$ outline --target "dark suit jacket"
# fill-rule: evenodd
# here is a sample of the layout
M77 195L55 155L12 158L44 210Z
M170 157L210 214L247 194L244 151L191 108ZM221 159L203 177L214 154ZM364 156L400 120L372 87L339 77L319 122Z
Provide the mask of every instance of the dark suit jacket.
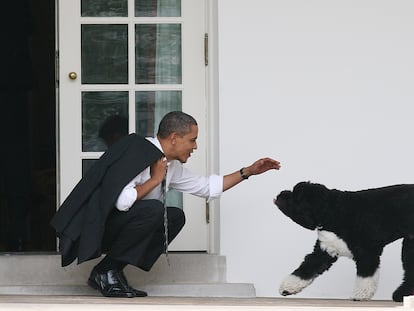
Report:
M70 265L77 257L79 263L98 257L102 254L101 244L105 226L106 219L115 205L117 198L122 190L133 178L163 155L159 149L146 139L134 133L124 137L108 149L102 156L88 171L65 200L53 218L51 224L55 229L60 240L59 247L62 258L62 266Z

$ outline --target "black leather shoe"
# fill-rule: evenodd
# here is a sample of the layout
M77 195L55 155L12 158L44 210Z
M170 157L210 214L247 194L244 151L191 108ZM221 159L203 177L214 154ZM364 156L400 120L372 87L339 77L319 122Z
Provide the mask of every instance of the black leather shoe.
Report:
M101 292L103 296L108 297L112 297L131 298L136 297L134 292L129 288L125 286L123 281L121 281L118 270L110 270L104 273L99 273L94 269L93 269L88 280L88 284L91 288L97 289Z
M136 289L129 285L129 284L127 280L125 275L122 270L119 270L118 273L120 281L124 284L123 285L135 294L135 297L145 297L149 295L144 291L143 291Z

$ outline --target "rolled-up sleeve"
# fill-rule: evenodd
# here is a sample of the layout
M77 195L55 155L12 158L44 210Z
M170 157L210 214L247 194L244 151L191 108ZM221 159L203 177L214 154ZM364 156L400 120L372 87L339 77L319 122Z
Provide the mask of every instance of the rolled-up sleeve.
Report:
M150 178L150 172L149 168L147 168L139 174L125 186L118 197L115 205L118 210L123 211L128 211L136 201L138 196L137 190L135 188L136 186L141 184Z
M220 197L223 191L223 176L217 175L211 175L209 178L209 190L210 188L208 200L209 201L216 199Z
M190 171L182 166L182 164L176 162L169 167L173 169L173 175L170 181L169 187L179 191L192 194L201 197L205 198L209 201L214 199L219 198L223 191L223 176L213 174L208 177L195 174Z
M122 190L117 200L116 204L116 208L121 211L128 211L137 199L137 192L133 184L130 183Z
M183 167L183 166L180 162L175 160L169 166L167 176L167 187L182 192L188 193L205 198L209 201L219 198L223 191L223 176L213 174L208 177L195 174ZM133 206L137 199L138 195L135 186L142 184L150 178L150 170L148 168L137 176L128 184L122 190L116 202L116 208L121 211L128 211ZM144 199L161 199L161 191L159 186L147 194Z

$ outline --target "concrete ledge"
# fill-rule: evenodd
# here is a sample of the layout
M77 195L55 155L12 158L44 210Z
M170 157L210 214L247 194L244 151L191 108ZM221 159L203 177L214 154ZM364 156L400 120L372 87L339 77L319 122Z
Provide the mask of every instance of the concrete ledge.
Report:
M152 285L142 286L143 290L147 291L150 296L194 297L225 297L252 298L256 297L255 287L251 284L235 283L211 283L207 284L172 284Z
M174 297L150 297L131 299L108 298L98 297L76 296L9 296L0 296L0 310L27 311L89 311L93 310L106 311L210 311L322 311L348 311L352 310L359 311L396 311L401 310L400 304L389 301L373 301L355 302L350 300L279 298L214 298Z
M148 292L149 296L156 297L223 297L246 298L255 298L255 290L254 286L250 284L228 283L218 283L200 284L188 283L186 284L168 284L150 285L136 286L140 289ZM0 286L0 296L9 295L58 296L101 296L100 292L87 286L62 285L46 286L33 285L31 286Z

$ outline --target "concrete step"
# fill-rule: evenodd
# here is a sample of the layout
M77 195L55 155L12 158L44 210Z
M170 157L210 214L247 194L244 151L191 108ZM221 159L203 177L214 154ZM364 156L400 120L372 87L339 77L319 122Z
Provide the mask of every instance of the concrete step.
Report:
M166 261L165 256L161 256L149 273L131 266L125 267L125 272L131 285L135 287L146 291L152 296L223 297L255 297L255 290L253 284L226 283L226 261L224 256L213 255L201 253L169 253L170 266ZM55 254L49 255L30 255L0 255L0 295L101 295L97 292L86 286L87 279L92 268L99 259L93 260L79 265L75 264L62 268L60 262L60 256Z

